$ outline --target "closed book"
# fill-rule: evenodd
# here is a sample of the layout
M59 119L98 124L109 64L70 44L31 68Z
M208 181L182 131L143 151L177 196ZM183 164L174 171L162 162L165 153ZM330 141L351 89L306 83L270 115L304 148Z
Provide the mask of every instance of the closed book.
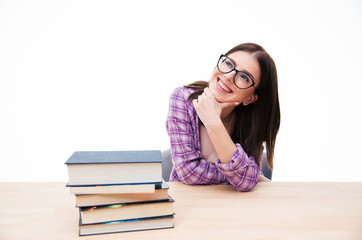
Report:
M77 186L69 187L70 191L70 193L75 195L88 194L116 194L137 193L154 193L156 188L161 184L121 184L119 185L108 185L86 186Z
M149 230L159 229L172 228L174 227L173 222L173 215L169 215L167 216L158 217L150 218L144 218L140 219L126 220L110 222L95 224L84 225L80 225L79 230L79 235L81 236L101 234L110 233L114 233L134 231Z
M77 151L64 163L67 164L69 181L67 186L73 187L75 186L113 185L116 184L130 184L161 183L162 180L161 151L157 150L138 150L136 151Z
M115 221L135 219L141 218L156 217L168 215L173 215L173 207L172 205L174 201L170 197L168 200L164 201L149 202L133 203L129 203L103 206L83 207L80 208L80 213L81 225Z
M148 193L132 193L110 194L94 194L80 195L76 195L76 206L78 207L93 206L106 205L126 203L145 202L149 201L153 201L168 200L168 185L163 181L162 185L156 185L156 189L152 192Z

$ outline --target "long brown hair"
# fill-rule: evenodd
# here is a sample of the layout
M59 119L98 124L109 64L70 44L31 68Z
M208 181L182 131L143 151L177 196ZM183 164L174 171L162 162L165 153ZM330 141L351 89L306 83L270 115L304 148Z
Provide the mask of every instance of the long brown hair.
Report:
M250 105L245 106L242 104L238 105L234 110L236 117L236 119L231 137L234 143L240 143L248 155L254 157L259 167L261 166L261 162L258 161L261 157L263 143L265 142L267 153L267 163L269 168L273 169L273 164L274 150L276 138L280 125L280 112L278 92L277 70L273 60L263 47L253 43L245 43L236 46L228 51L225 55L228 55L234 52L243 51L253 54L259 63L261 73L260 80L260 84L256 87L255 92L258 96L258 100ZM208 82L204 81L198 81L185 86L185 87L197 90L189 96L189 101L191 101L203 93L204 89L208 86Z

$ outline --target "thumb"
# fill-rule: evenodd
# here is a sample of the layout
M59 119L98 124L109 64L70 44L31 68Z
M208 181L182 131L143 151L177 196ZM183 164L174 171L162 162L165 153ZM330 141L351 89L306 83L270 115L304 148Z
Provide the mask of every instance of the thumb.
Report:
M237 102L224 102L226 103L221 103L222 108L224 108L234 106L235 107L239 105L241 103Z

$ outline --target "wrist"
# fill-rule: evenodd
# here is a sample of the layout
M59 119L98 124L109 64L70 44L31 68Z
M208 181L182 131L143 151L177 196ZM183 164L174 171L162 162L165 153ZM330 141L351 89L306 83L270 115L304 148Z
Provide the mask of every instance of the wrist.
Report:
M211 135L216 132L219 132L217 131L221 128L224 128L224 126L221 120L221 118L217 117L207 122L206 125L204 122L205 128L206 128L209 135Z

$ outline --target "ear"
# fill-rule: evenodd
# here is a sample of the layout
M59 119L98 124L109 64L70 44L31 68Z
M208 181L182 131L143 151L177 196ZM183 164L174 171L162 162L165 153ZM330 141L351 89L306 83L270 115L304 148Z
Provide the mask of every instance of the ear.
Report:
M246 106L258 100L258 95L254 94L252 95L243 101L243 105Z

